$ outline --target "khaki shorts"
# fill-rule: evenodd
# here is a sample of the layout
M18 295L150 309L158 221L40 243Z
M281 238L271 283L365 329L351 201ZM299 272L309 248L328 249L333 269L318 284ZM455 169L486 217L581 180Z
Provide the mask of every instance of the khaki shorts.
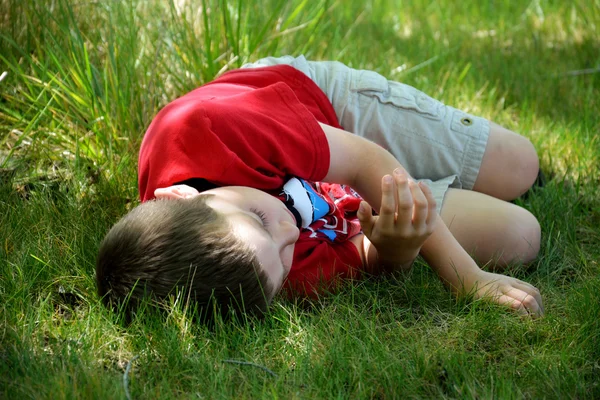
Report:
M305 73L322 89L332 103L341 126L346 130L377 143L392 153L414 178L426 181L434 193L439 213L448 187L472 189L478 175L490 130L489 122L485 119L468 114L439 102L413 87L389 80L373 71L352 69L339 62L318 62L308 61L303 57L284 56L279 58L269 57L241 67L247 68L287 64Z

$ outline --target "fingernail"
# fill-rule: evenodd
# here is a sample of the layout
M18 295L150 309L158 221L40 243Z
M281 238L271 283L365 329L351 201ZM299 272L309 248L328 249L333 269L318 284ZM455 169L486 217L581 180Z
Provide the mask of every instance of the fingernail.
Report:
M366 208L362 202L359 207L359 211L362 213L364 213L366 210Z
M392 183L392 177L390 175L386 175L384 178L384 182L387 183Z
M399 168L395 168L397 169L394 169L393 173L399 176L403 174L402 173L403 171Z

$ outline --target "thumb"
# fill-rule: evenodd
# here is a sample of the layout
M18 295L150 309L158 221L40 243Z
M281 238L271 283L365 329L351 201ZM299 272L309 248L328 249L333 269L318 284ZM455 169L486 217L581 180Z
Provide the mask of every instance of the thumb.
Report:
M362 228L365 235L370 236L373 226L373 220L374 218L372 214L372 210L370 205L366 201L362 201L358 210L357 215Z

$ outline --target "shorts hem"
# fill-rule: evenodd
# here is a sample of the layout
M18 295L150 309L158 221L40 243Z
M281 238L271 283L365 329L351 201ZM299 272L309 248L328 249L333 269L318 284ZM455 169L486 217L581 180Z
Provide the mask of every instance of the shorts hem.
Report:
M464 161L460 177L462 189L472 190L479 173L486 147L488 142L490 130L490 125L488 120L481 118L481 120L479 133L476 138L468 142L467 147L464 153Z

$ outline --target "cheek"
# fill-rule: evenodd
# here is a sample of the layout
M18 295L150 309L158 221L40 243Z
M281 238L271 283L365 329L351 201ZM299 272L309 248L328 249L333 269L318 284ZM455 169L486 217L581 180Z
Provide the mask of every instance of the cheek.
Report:
M294 249L295 245L290 245L285 247L285 249L282 255L282 261L284 268L286 277L289 272L291 268L293 260Z

